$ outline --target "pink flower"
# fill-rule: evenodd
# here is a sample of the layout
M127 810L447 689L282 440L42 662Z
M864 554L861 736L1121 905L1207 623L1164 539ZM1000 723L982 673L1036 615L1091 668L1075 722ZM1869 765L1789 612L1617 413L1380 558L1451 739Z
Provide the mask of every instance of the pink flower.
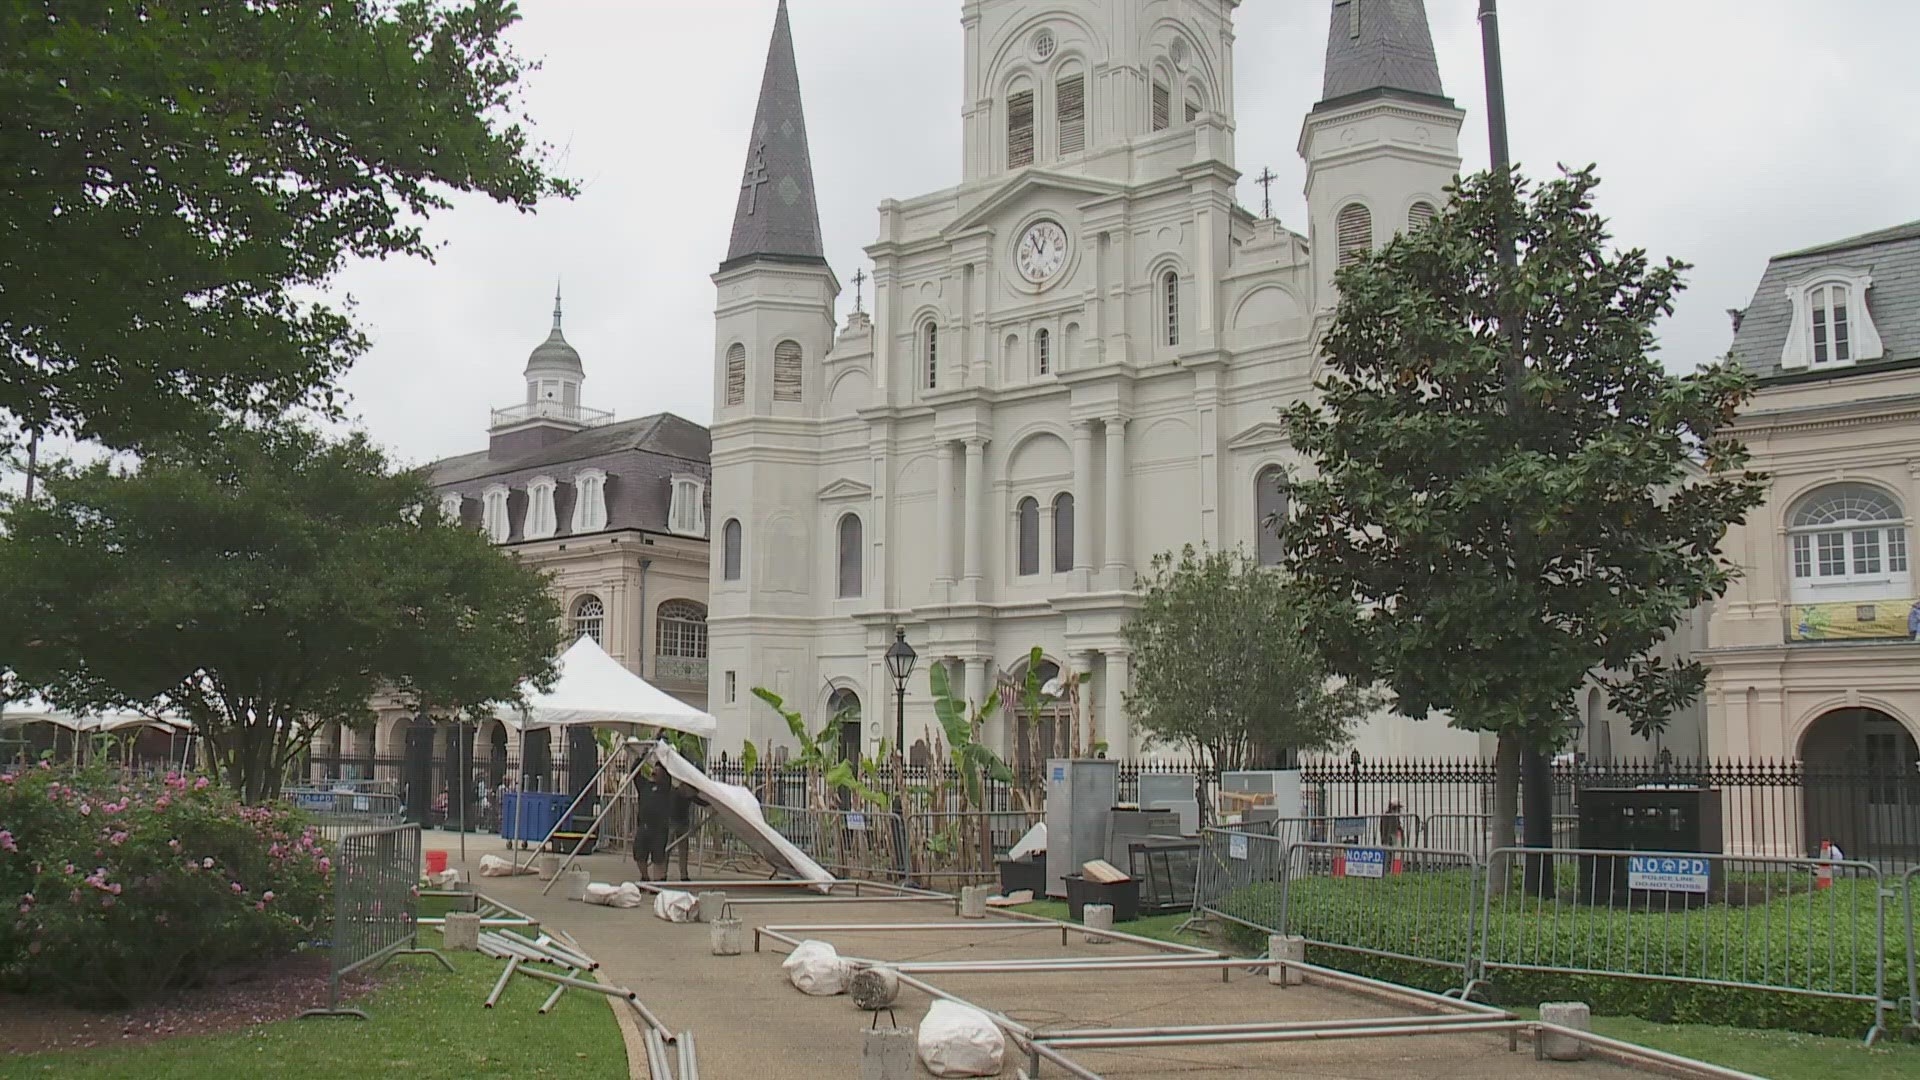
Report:
M44 771L50 771L50 764L45 760L43 760L38 763L39 768Z
M255 907L256 911L264 912L266 910L266 906L265 902L256 902Z
M122 844L128 839L128 833L124 831L119 831L112 834L108 842L116 847Z
M244 892L243 886L237 882L233 882L231 885L231 889L236 895Z
M79 808L79 813L83 816L90 816L92 812L92 809L90 805L86 803L82 803Z
M0 773L0 784L4 784L11 785L15 783L16 779L15 775L11 773Z
M64 874L71 875L75 873L77 868L71 862L67 862L64 866Z
M275 893L270 890L262 894L262 902L271 902L275 897Z
M11 852L17 852L18 848L13 834L8 830L0 829L0 850Z
M171 805L171 800L169 795L162 795L156 801L154 805L156 810L163 810L167 808Z
M203 776L196 779L194 786L195 791L203 790L210 785L207 778Z
M205 869L212 869L214 865L214 859L211 857L205 857L202 862L202 867Z
M177 852L180 848L180 844L177 838L169 840L168 845L170 849Z
M122 891L122 885L119 883L112 883L107 890L117 897Z

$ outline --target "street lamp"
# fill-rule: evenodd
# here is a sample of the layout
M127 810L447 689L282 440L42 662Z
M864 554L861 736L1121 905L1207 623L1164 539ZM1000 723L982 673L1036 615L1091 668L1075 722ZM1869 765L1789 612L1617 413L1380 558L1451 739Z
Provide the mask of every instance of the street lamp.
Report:
M1349 757L1349 762L1352 772L1352 785L1353 813L1355 817L1360 816L1360 774L1363 758L1357 747L1351 750Z
M901 754L904 762L904 705L907 683L917 660L917 652L906 642L904 627L896 627L896 639L884 655L888 670L895 682L897 702L896 717L896 753Z

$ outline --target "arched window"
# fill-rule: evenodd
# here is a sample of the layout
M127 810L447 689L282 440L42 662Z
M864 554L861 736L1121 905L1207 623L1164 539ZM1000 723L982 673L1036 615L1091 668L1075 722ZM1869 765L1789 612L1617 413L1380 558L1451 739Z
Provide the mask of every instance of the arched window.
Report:
M1151 130L1156 132L1168 129L1171 125L1172 102L1170 86L1156 76L1151 93Z
M1075 502L1073 494L1062 492L1053 501L1053 568L1055 572L1068 572L1074 568L1075 524L1074 520Z
M1180 342L1180 307L1179 278L1176 271L1168 270L1161 279L1161 289L1165 327L1165 343L1169 346L1178 346Z
M1416 232L1426 227L1437 216L1437 210L1432 203L1422 200L1414 203L1409 209L1408 226L1410 232Z
M777 402L802 402L803 349L796 341L786 340L776 346L773 359L773 399Z
M1017 542L1018 560L1017 573L1021 576L1037 575L1039 571L1039 512L1037 500L1031 497L1022 499L1017 505Z
M572 618L572 638L577 641L580 637L590 637L597 643L604 645L604 625L606 610L603 601L596 596L587 595L578 599L574 606Z
M1286 473L1280 466L1269 466L1258 473L1255 480L1255 520L1257 541L1256 546L1258 563L1262 566L1279 566L1283 560L1284 548L1277 528L1286 518L1290 501Z
M1186 123L1192 124L1206 108L1204 93L1197 84L1189 84L1186 93L1184 117Z
M1851 346L1851 333L1848 314L1848 288L1843 284L1821 284L1810 291L1811 300L1813 340L1813 363L1817 365L1831 363L1844 363L1852 359Z
M524 539L540 539L552 537L557 533L557 517L555 507L556 484L552 477L541 476L529 481L528 500L523 516L522 535Z
M1338 265L1344 267L1358 261L1370 251L1372 243L1372 225L1370 211L1363 205L1354 203L1341 208L1336 217L1336 245Z
M1596 687L1588 689L1585 719L1588 743L1587 750L1589 760L1606 765L1612 761L1611 731L1604 709L1604 699L1600 689Z
M849 513L841 517L838 528L838 598L859 598L863 593L862 522L856 514Z
M595 532L605 529L608 523L605 496L606 473L598 469L585 469L575 475L573 481L575 496L570 532L577 534Z
M511 523L509 517L510 491L505 485L493 485L484 490L483 497L483 530L492 542L502 545L509 540L511 533Z
M447 493L440 498L440 513L443 521L452 524L458 524L462 522L464 498L457 493Z
M742 545L742 524L736 519L729 519L723 527L723 581L738 581L741 577Z
M930 390L938 388L938 364L939 336L937 322L931 318L923 323L920 336L925 387Z
M661 657L703 659L707 658L707 613L703 607L690 601L674 600L660 604L657 615L656 654Z
M1903 510L1897 501L1878 488L1856 483L1840 483L1820 488L1805 499L1791 516L1789 558L1794 599L1799 602L1845 601L1907 595L1911 579Z
M1007 152L1009 169L1016 169L1032 165L1034 160L1035 144L1035 107L1034 92L1030 85L1009 93L1007 100Z
M1037 374L1044 375L1051 373L1051 338L1050 331L1044 328L1037 331L1035 337L1035 355Z
M746 384L746 351L743 344L735 343L727 349L725 365L725 406L736 406L744 403Z
M1067 157L1084 152L1086 144L1086 114L1085 75L1076 70L1060 76L1056 82L1055 99L1057 127L1058 157Z

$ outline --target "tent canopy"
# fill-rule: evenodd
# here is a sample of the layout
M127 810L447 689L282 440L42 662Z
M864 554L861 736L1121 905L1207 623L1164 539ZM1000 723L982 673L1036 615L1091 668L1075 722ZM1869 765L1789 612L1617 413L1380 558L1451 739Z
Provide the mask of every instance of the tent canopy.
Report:
M648 750L651 760L662 765L673 779L698 791L710 809L728 828L778 871L791 878L811 882L823 894L830 891L835 878L765 821L757 798L746 788L714 780L701 772L667 743L657 742Z
M186 719L167 712L158 717L130 711L117 710L83 713L58 708L36 697L29 697L0 707L0 722L9 726L32 723L46 723L79 733L92 734L142 727L177 732L191 730L192 724Z
M659 690L606 654L592 638L583 636L557 660L558 677L551 689L542 692L526 686L526 708L504 705L496 708L495 717L511 727L521 730L573 726L617 727L625 725L671 729L710 739L717 733L717 719Z

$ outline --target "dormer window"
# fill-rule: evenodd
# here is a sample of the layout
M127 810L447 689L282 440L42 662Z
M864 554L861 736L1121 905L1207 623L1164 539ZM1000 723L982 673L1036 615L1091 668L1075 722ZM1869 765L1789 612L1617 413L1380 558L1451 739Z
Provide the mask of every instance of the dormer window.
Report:
M555 504L556 483L553 478L542 476L529 481L527 505L524 514L522 537L527 540L550 538L558 532Z
M504 544L510 539L511 525L508 514L509 490L505 485L493 485L484 490L483 497L483 531L493 543Z
M1885 352L1865 301L1873 281L1866 271L1828 270L1816 273L1786 290L1792 309L1792 323L1780 362L1784 368L1833 368L1881 358Z
M607 527L608 519L605 497L606 473L597 469L588 469L577 473L574 478L575 497L570 531L575 534L591 533L603 530Z
M459 493L447 493L440 498L440 513L443 521L452 524L458 524L462 521L464 499Z
M706 530L705 513L705 483L700 478L687 475L676 475L671 482L673 486L668 528L673 532L684 535L703 536Z

